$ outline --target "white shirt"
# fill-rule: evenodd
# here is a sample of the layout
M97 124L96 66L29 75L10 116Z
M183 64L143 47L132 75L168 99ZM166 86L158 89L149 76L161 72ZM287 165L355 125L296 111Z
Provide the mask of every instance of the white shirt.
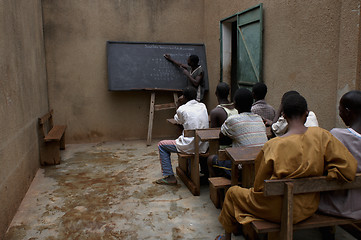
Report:
M271 127L276 136L281 136L285 134L288 129L288 124L286 120L283 116L280 116L276 123L273 123ZM311 111L310 110L305 123L305 127L318 127L318 121L316 116L314 112Z
M191 100L186 103L178 108L174 117L175 121L179 124L182 124L185 130L209 128L209 124L207 108L206 108L205 104L198 102L195 100ZM176 140L176 146L178 151L183 153L187 153L189 154L194 153L194 137L184 137L184 130L181 135ZM206 152L208 148L208 142L200 142L199 149L200 153Z

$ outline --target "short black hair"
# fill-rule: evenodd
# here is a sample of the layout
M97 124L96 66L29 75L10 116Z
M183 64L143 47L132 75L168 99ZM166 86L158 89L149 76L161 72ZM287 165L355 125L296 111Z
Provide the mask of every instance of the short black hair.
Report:
M185 87L187 88L183 89L183 95L187 102L188 101L196 99L197 95L197 92L195 88L193 87Z
M256 99L261 100L259 99L264 99L267 93L267 86L263 83L259 82L257 83L253 86L252 91Z
M308 111L308 109L307 102L305 98L299 94L292 94L285 97L283 103L283 112L287 117L291 119L295 117L299 117L303 115L304 113Z
M293 95L300 95L299 92L295 91L296 90L293 90L289 91L283 94L281 101L282 105L286 97Z
M358 113L361 112L361 91L356 90L352 90L343 95L341 99L341 102L344 107L348 109Z
M241 113L242 112L250 112L253 102L253 97L251 91L245 88L240 88L236 90L234 97L235 106L237 110Z
M229 85L228 84L224 82L220 82L217 86L216 91L217 94L220 99L224 99L228 98L229 93L230 89Z
M199 61L199 57L196 55L190 55L189 58L190 61L196 65L198 65Z

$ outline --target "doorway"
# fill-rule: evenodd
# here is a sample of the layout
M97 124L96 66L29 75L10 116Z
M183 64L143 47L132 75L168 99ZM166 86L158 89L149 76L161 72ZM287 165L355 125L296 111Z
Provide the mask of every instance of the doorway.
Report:
M251 89L254 84L258 82L262 82L262 57L263 35L263 5L260 4L256 6L234 15L220 21L221 51L221 74L220 79L231 86L231 97L233 100L234 93L238 88L243 87Z

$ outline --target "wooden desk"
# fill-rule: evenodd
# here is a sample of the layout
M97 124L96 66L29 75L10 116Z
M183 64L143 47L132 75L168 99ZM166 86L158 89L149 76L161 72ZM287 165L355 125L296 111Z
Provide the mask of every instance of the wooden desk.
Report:
M198 129L196 132L197 135L200 141L204 142L207 141L209 142L209 149L208 151L210 155L212 155L217 154L219 147L219 138L220 128L210 128L206 129Z
M196 196L200 195L200 186L199 163L199 157L209 157L209 152L202 154L199 153L199 141L210 141L211 148L214 153L217 153L218 147L218 141L220 129L216 129L212 128L211 129L207 128L208 129L184 130L184 137L194 137L195 139L194 143L195 147L194 154L188 154L178 153L178 166L176 170L178 176L188 188L192 193L192 194ZM176 121L170 120L166 120L171 123Z
M166 119L167 122L172 124L175 125L180 125L174 120L176 119L172 118L170 119Z
M225 150L227 155L232 162L231 181L231 186L238 184L239 173L238 166L240 163L242 166L242 187L249 188L253 186L255 177L255 170L254 161L258 154L262 148L262 146L257 147L248 147L226 148Z

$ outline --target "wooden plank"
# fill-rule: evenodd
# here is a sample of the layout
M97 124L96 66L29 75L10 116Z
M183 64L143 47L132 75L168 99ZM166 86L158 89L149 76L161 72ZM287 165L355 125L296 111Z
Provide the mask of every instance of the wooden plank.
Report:
M326 179L326 176L314 177L295 179L289 179L269 180L265 180L264 193L265 196L270 196L283 195L284 191L283 190L285 182L293 182L294 186L294 194L307 193L325 191L331 191L344 189L361 188L361 173L357 173L354 181L346 183L340 181L335 179Z
M193 129L185 129L184 132L184 137L194 137L195 135L195 130Z
M227 154L232 161L233 162L237 164L253 164L255 159L262 148L262 146L257 146L259 147L244 147L230 148L226 148L225 150Z
M43 144L41 144L40 151L40 161L41 165L49 165L60 164L60 147L58 142L53 141L51 142L46 142L48 143L43 142Z
M192 159L194 156L194 154L178 153L178 156L184 158L188 158ZM202 153L198 154L201 156L199 157L203 157L205 158L209 156L209 153L205 152L207 153Z
M288 182L284 184L284 191L285 193L283 197L281 223L281 239L284 240L292 240L293 238L293 186L294 188L293 183L289 182Z
M177 167L176 170L176 172L178 176L187 187L193 195L198 196L199 196L200 193L197 189L195 185L179 167Z
M41 125L46 123L50 117L51 117L53 113L53 109L50 110L50 111L38 119L39 120L39 124L41 124Z
M200 172L199 165L199 142L200 142L199 138L196 133L194 142L195 146L195 152L194 157L192 160L190 164L191 166L190 175L192 182L195 184L196 188L196 194L192 193L195 195L200 195L200 175L199 170ZM196 131L197 133L197 130Z
M177 123L174 118L170 118L172 119L166 119L166 121L174 125L181 125Z
M238 164L236 164L232 162L231 169L231 185L234 186L238 185L239 173Z
M358 222L361 220L354 220L352 219L335 217L327 215L319 214L314 214L314 215L307 219L298 223L293 225L293 229L295 230L306 229L316 228L328 226L332 226L349 224L354 222ZM267 220L257 220L252 222L252 226L256 231L258 233L276 232L280 231L280 224L266 221Z
M46 142L53 141L60 141L63 136L64 132L65 132L66 126L64 125L57 125L53 127L45 137L44 139Z
M213 178L208 178L208 180L212 186L216 189L228 187L232 186L231 185L231 180L224 177L211 177Z
M232 160L231 181L233 186L238 184L239 174L238 164L242 164L242 187L246 187L248 188L253 186L255 173L254 172L254 161L258 154L262 148L262 145L257 147L248 147L226 148L225 150L228 158Z
M220 139L219 138L220 129L218 128L209 128L205 129L199 129L198 128L197 133L201 141L216 140Z
M219 150L218 153L218 160L221 161L229 160L229 158L225 151L226 150Z
M151 95L150 103L149 118L148 129L147 140L147 144L148 146L151 145L152 133L153 124L154 114L155 97L155 92L152 92Z
M167 103L163 104L159 104L155 105L155 111L166 110L171 109L175 109L176 107L177 106L173 103Z
M242 167L242 181L241 186L245 188L249 188L253 187L255 178L255 168L254 164L243 164ZM238 164L234 164L237 172L239 171L238 166ZM235 180L239 181L238 180L238 175L237 177Z

